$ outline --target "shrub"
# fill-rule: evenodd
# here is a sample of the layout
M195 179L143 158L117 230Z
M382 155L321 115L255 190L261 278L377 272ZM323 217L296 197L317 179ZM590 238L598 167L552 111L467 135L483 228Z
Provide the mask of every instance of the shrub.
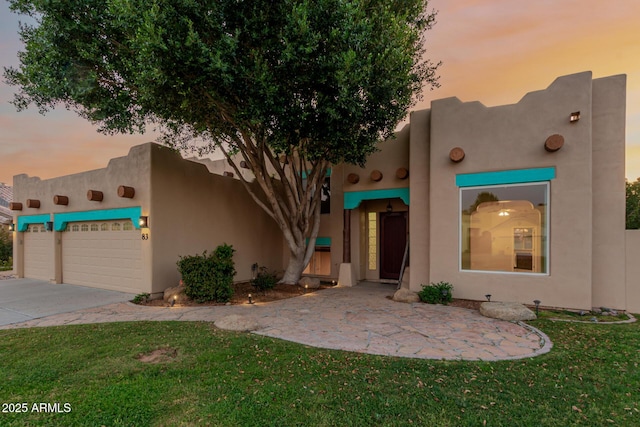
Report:
M226 302L230 300L233 294L233 278L236 273L233 258L234 250L231 245L224 244L217 247L213 253L208 255L206 250L202 255L188 256L181 256L177 264L185 286L185 294L190 298L198 302L214 301L219 302Z
M251 280L251 284L259 290L264 291L268 290L273 289L277 282L276 272L271 272L265 267L260 267L258 272L256 278Z
M6 264L11 258L13 254L13 237L12 233L0 226L0 263L4 262Z
M136 304L141 304L145 303L149 300L150 296L150 294L148 293L139 293L141 294L137 294L133 299L132 302Z
M418 294L421 301L432 304L447 304L452 301L453 285L447 282L442 282L442 281L435 284L433 282L429 285L422 285L422 290Z

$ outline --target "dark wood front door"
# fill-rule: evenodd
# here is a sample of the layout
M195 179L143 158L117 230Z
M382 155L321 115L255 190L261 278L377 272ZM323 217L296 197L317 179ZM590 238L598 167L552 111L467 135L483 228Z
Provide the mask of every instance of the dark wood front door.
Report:
M385 212L380 214L381 227L380 278L398 280L407 241L407 212Z

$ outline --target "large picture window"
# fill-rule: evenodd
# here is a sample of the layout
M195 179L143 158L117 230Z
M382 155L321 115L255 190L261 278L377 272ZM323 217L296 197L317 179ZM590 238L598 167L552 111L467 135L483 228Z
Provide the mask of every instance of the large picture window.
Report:
M549 183L534 183L460 188L460 270L548 274L548 233Z

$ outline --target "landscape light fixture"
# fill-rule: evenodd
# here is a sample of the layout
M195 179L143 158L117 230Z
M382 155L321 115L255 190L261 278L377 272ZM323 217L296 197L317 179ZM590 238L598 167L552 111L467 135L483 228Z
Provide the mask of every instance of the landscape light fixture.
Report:
M171 302L171 306L172 308L175 304L177 299L177 295L174 295Z
M571 113L570 118L570 123L574 123L580 120L580 111L575 112Z
M254 304L254 301L252 299L252 294L248 294L248 304Z
M9 226L9 231L12 232L16 230L16 228L15 223L10 223Z
M148 228L149 221L148 220L148 216L140 216L138 221L140 229L141 228Z
M541 302L541 301L536 299L536 300L533 301L535 305L535 308L536 316L538 316L539 310L539 306Z
M491 300L491 294L486 294L485 297L489 303Z

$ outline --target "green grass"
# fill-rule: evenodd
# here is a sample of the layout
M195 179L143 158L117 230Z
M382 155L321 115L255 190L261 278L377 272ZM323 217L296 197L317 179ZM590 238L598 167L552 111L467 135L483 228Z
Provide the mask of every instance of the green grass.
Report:
M602 322L616 322L629 320L631 318L625 313L619 313L615 315L607 314L603 314L598 312L588 311L579 312L567 310L540 310L538 314L538 318L543 319L557 319L584 322L589 322L593 321Z
M637 323L618 325L577 324L539 320L534 325L547 333L555 344L551 353L531 359L496 362L456 362L392 358L318 349L255 335L220 331L205 323L173 322L118 323L0 331L0 403L70 403L70 413L0 413L0 426L201 426L407 426L569 426L633 426L640 425L640 327ZM159 348L177 349L176 358L155 364L143 363L135 357Z

